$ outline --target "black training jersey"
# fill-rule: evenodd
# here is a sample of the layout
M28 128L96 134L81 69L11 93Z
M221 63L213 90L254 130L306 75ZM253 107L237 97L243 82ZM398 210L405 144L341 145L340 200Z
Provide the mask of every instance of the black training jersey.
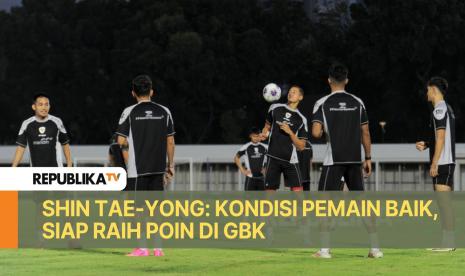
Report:
M431 120L431 127L430 125L432 131L430 143L430 161L432 161L434 154L435 150L436 138L436 130L441 129L445 129L445 142L443 150L438 161L438 165L455 164L455 116L453 110L445 101L441 101L437 103L432 113Z
M287 134L281 130L278 123L287 123L295 134L296 133L297 137L301 139L307 139L308 135L307 119L300 113L298 109L293 110L286 105L288 104L274 104L270 106L267 118L267 122L271 125L271 132L269 137L268 146L269 144L268 153L269 157L278 159L292 163L298 163L297 150L288 134Z
M310 164L313 157L313 152L311 143L307 139L305 149L301 151L298 151L298 156L300 173L300 177L303 183L304 182L309 182L310 180Z
M263 177L262 171L266 158L265 159L267 149L267 145L262 143L255 143L249 142L242 146L238 152L237 151L237 156L241 157L244 156L245 166L246 164L246 169L251 171L253 177Z
M318 100L314 106L312 122L318 122L322 124L327 138L327 150L324 162L326 166L337 164L359 164L362 162L361 157L361 125L368 123L368 117L362 100L353 95L343 91L336 91Z
M120 119L118 128L116 134L127 137L129 148L129 157L127 167L128 177L133 178L144 175L161 174L166 171L167 145L167 136L175 135L173 120L169 109L156 103L149 101L144 101L126 108L123 112Z
M29 147L30 155L30 164L34 167L54 167L63 166L62 153L61 145L69 144L69 139L65 128L60 118L50 115L46 119L40 120L34 116L24 121L20 129L16 142L20 147Z

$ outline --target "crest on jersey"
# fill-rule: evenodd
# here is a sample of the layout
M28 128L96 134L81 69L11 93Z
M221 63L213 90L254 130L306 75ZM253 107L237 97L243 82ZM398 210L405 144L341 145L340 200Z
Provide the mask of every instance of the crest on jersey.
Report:
M146 116L152 116L153 112L154 111L149 110L144 112L146 113Z
M259 148L257 147L255 147L254 150L257 155L259 152Z
M345 109L346 107L346 103L345 102L341 102L340 101L339 106L341 109Z
M42 126L43 127L39 127L39 129L38 129L40 134L44 134L46 130L46 127Z
M285 116L288 120L292 115L292 114L288 112L286 112Z
M434 117L438 120L442 120L446 115L446 110L445 110L441 108L437 108L433 111Z

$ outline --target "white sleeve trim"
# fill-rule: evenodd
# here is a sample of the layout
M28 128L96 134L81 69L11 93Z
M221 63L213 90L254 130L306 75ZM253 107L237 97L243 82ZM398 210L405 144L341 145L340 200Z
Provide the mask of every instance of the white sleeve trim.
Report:
M120 125L124 123L129 116L131 112L133 109L137 104L130 106L124 109L124 111L122 113L118 124Z
M169 120L171 120L171 124L174 125L174 123L172 115L169 109L166 107L160 104L153 102L152 103L159 106L163 108L167 114L167 127L169 124Z
M313 110L313 114L315 114L318 110L325 102L331 95L332 94L325 96L319 99L315 104Z
M66 134L67 132L61 119L57 117L50 115L49 115L50 120L52 120L57 126L60 132L64 133Z
M29 124L35 120L35 117L30 117L30 118L24 121L23 122L20 128L20 130L18 134L18 135L22 135L27 128Z
M238 150L241 151L246 151L248 147L249 147L251 143L250 142L245 144Z

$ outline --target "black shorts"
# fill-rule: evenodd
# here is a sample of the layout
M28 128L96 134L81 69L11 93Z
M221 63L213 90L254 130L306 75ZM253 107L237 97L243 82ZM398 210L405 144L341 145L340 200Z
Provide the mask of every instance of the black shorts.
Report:
M306 191L310 191L310 181L303 181L302 184L303 190Z
M270 157L267 162L266 170L265 183L265 190L276 190L280 188L281 172L284 176L285 186L288 187L301 187L301 183L300 172L297 164L292 164L286 161L285 161Z
M244 185L244 190L247 191L263 191L264 189L264 178L262 177L256 177L250 178L252 177L246 177Z
M341 180L343 176L349 190L354 191L363 191L364 189L362 170L361 164L349 164L347 165L338 165L324 166L320 178L318 190L321 191L342 191L344 187L344 181Z
M433 184L435 185L439 184L442 185L446 185L452 188L454 183L454 178L455 164L449 164L447 165L439 165L438 168L438 174L437 176L433 178Z
M153 174L155 175L140 176L136 178L128 178L126 187L123 191L163 191L164 189L164 174Z

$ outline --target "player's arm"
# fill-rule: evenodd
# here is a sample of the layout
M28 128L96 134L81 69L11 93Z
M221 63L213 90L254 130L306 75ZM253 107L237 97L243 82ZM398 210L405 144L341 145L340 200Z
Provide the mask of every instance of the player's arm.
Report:
M21 161L23 157L25 151L25 147L21 146L18 145L15 152L14 158L12 163L12 167L17 167Z
M175 167L174 160L175 144L175 140L173 135L167 137L167 148L168 166L167 171L170 175L171 177L174 176L174 165Z
M65 156L67 164L67 167L71 167L73 166L71 157L71 153L69 144L65 144L64 146L63 144L63 152Z
M265 156L264 159L264 161L262 165L261 173L264 175L266 174L266 168L267 160L267 156Z
M320 139L323 135L323 120L324 122L323 113L323 106L316 103L313 110L312 119L312 130L311 130L313 138Z
M367 112L364 105L362 103L361 105L361 114L360 118L361 126L361 137L362 143L364 150L365 156L365 160L363 163L363 168L364 176L366 177L370 176L372 171L371 154L371 138L369 128L369 122Z
M362 125L361 126L361 132L362 144L364 149L365 155L365 160L363 164L364 172L367 177L372 174L371 173L372 169L371 162L371 138L369 129L369 125L370 124L366 123Z
M268 111L266 119L265 124L260 135L261 140L264 141L269 137L272 123L273 121L273 110L275 105L271 105Z
M260 137L262 141L266 140L268 137L270 133L271 127L271 123L267 121L266 121L261 133L260 132Z
M59 131L58 138L58 139L62 146L66 161L67 165L67 167L71 167L73 166L71 157L71 153L69 144L70 140L67 132L63 123L61 119L57 119L59 120L54 123L56 123Z
M250 173L247 169L243 166L240 158L241 158L241 152L239 152L235 155L234 160L234 161L236 165L242 174L247 175Z
M175 132L173 119L171 115L171 113L168 114L167 127L168 134L167 139L167 154L168 162L167 175L166 175L169 181L174 175L175 171L174 169L175 167L174 161L175 145L175 137L174 139Z
M125 163L127 164L128 162L128 142L126 137L119 135L118 134L117 141L118 145L121 147L123 158Z
M321 123L316 121L315 120L312 124L312 135L313 137L318 139L322 137L323 135L323 128Z
M420 151L424 151L424 150L428 149L429 145L424 141L419 141L417 142L416 143L416 149Z
M108 161L110 166L113 167L115 166L115 160L113 155L111 154L109 154L108 157Z
M435 151L433 157L430 172L431 177L436 177L438 174L438 162L440 158L442 152L444 148L445 140L445 128L441 128L436 130L436 134Z
M121 147L122 153L123 158L126 165L128 164L129 155L128 152L129 147L127 137L129 136L130 132L130 121L129 117L130 115L130 111L127 107L123 112L118 123L118 126L116 131L117 139L116 143Z
M310 147L310 154L309 167L309 171L311 171L311 169L313 162L313 149L314 148Z
M435 177L438 175L438 163L445 144L445 136L447 125L447 108L440 106L435 108L433 112L433 117L435 129L435 137L436 135L435 144L435 149L433 157L431 161L430 176Z
M17 146L13 160L12 165L12 167L17 167L21 161L28 143L27 141L26 134L27 124L25 120L22 125L19 132L16 142Z
M278 126L279 124L281 130L288 134L292 142L298 151L301 151L305 149L306 139L302 139L298 137L297 137L296 133L295 133L292 131L287 123L278 123Z

